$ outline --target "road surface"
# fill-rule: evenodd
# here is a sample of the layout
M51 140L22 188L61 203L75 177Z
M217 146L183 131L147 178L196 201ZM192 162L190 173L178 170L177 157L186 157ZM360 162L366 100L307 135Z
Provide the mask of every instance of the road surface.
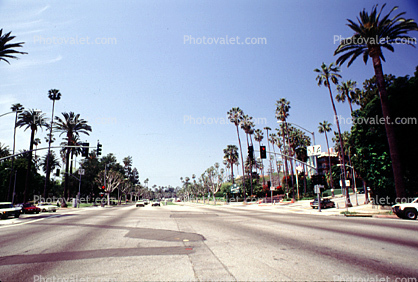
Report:
M360 218L303 214L276 208L243 206L216 207L197 205L178 205L138 208L132 205L109 208L63 209L55 213L44 213L40 215L23 215L18 219L8 219L0 224L0 281L168 281L340 281L381 281L416 282L418 275L418 222L398 219Z

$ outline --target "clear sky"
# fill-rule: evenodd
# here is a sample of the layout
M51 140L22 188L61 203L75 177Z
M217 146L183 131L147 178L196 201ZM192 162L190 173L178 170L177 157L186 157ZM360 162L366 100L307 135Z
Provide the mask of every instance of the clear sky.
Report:
M149 178L149 186L180 186L180 177L199 175L216 162L222 163L223 149L230 144L238 145L235 126L226 122L226 112L236 106L259 121L255 128L277 127L275 116L275 102L284 96L291 104L289 121L315 132L316 142L325 148L325 138L316 132L320 121L334 122L330 99L326 88L317 86L313 69L319 68L322 62L328 64L336 60L333 53L338 44L335 39L352 36L352 31L346 25L346 19L354 20L364 8L369 11L374 4L387 2L386 13L396 4L408 17L418 21L418 1L337 1L333 0L243 1L92 1L0 1L0 27L16 36L15 42L25 41L22 51L29 52L8 65L0 61L0 114L9 112L12 104L20 103L28 109L40 109L50 117L53 106L47 95L49 89L59 89L63 96L56 104L56 114L73 111L89 122L93 130L90 136L80 137L94 145L100 140L104 154L114 153L120 163L125 156L133 156L133 165L140 171L140 181ZM384 72L399 76L412 75L418 63L418 48L397 44L394 54L385 50ZM374 74L371 62L365 65L360 57L350 68L342 67L343 80L356 80L360 85ZM0 118L0 141L12 147L13 127L13 114ZM29 132L18 129L17 150L29 148ZM338 114L349 118L349 105L337 104ZM260 39L259 44L244 44L247 38ZM45 131L36 134L45 144ZM342 130L349 130L350 125L343 125ZM231 38L229 44L220 44ZM418 37L417 31L410 36Z

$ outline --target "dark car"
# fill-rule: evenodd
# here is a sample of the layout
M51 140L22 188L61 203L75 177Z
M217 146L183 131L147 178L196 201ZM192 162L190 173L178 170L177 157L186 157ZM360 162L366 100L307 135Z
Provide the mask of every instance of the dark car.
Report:
M321 199L321 209L332 208L336 207L335 206L335 203L329 199ZM310 201L310 206L313 208L318 208L318 200L316 197L311 203Z
M22 213L27 214L37 214L41 212L41 209L37 207L30 203L25 203L27 204L21 204L17 206L20 206L22 209Z

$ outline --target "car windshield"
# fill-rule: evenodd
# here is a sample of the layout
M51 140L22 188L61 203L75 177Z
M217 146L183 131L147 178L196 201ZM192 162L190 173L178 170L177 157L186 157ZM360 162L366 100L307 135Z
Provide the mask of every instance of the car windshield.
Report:
M0 208L11 208L14 206L11 204L0 204Z

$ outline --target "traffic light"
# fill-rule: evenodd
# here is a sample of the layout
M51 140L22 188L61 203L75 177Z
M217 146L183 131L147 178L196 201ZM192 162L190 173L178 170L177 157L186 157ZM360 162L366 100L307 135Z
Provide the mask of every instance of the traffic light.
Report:
M98 142L97 146L96 155L99 156L101 155L102 148L102 144L101 144Z
M260 158L262 159L266 159L266 147L264 146L260 146Z
M254 159L254 150L253 146L248 146L248 155L250 160L253 161Z
M89 147L89 143L82 143L81 145L83 146L82 151L82 156L84 157L88 157L89 152L89 148L87 147Z
M105 186L103 184L102 189L105 190Z

